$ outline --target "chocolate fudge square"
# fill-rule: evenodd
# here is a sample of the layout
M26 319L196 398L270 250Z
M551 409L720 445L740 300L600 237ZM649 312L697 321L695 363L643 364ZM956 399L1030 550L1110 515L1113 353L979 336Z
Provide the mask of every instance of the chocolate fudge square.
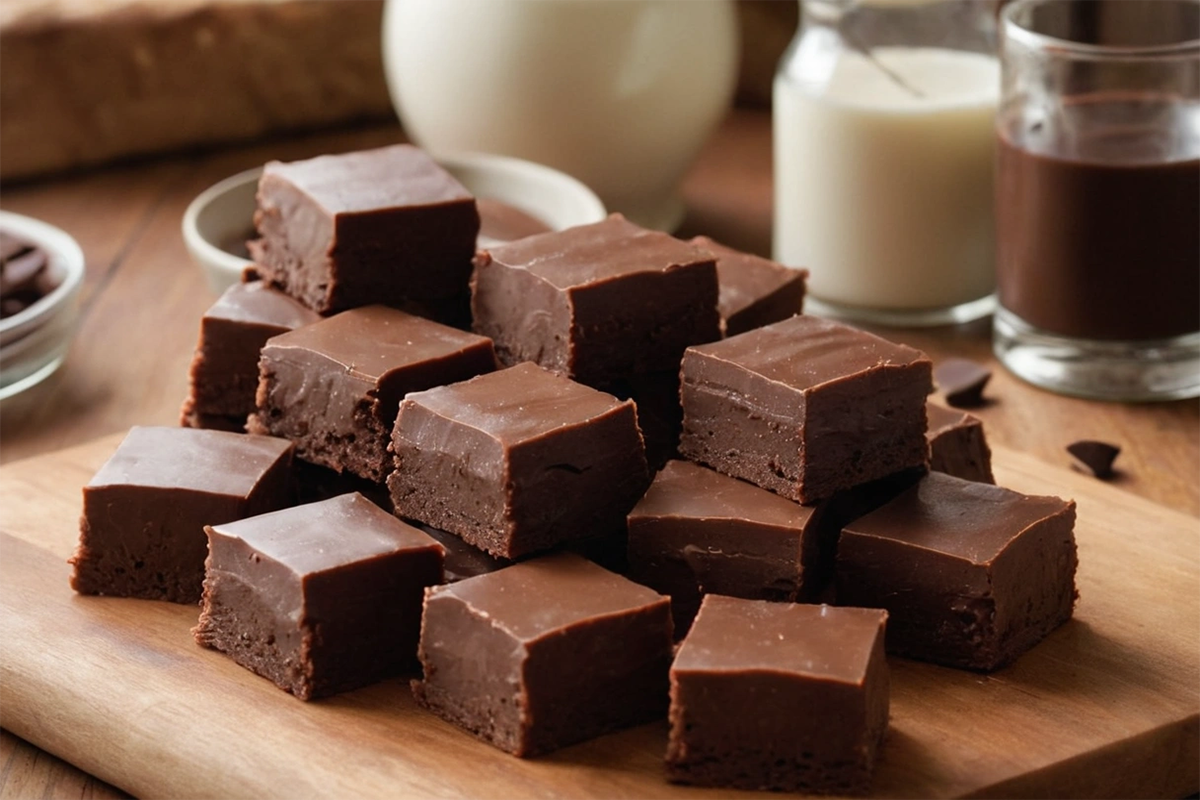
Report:
M319 320L319 316L289 296L269 288L260 281L231 285L201 318L199 339L189 372L189 394L181 413L181 423L185 426L239 431L244 429L246 419L255 409L255 397L259 378L258 363L260 352L268 339Z
M501 363L535 362L556 373L595 386L633 374L676 370L685 347L719 339L718 284L713 255L663 233L643 229L615 214L601 222L526 238L479 253L472 285L473 329L494 339Z
M206 528L209 544L201 616L192 633L199 644L228 654L234 661L306 701L358 688L415 668L424 589L442 582L442 547L431 538L381 509L356 492L326 500Z
M392 441L397 466L387 480L397 514L452 533L497 557L514 559L566 543L604 536L623 530L626 515L650 484L634 404L563 378L528 362L459 383L410 394L401 403Z
M927 437L930 448L930 469L964 479L995 484L991 463L991 452L986 440L982 420L966 412L948 409L934 403L927 403L928 424Z
M724 335L733 336L765 325L784 320L802 312L808 270L788 268L774 261L727 247L707 237L699 236L690 240L691 244L715 254L719 285L718 307Z
M262 350L256 413L248 420L248 430L288 438L296 443L298 458L342 472L347 472L378 483L383 481L393 465L386 448L400 401L407 393L461 380L495 369L495 356L490 340L380 305L350 310L269 340Z
M839 604L888 609L890 617L887 642L889 652L955 667L989 671L1010 663L1071 617L1076 594L1074 580L1078 560L1074 538L1075 504L1055 497L1031 496L934 472L887 504L845 527L839 540L836 563L836 589Z
M794 601L811 597L822 587L832 569L821 562L821 514L817 508L802 506L753 485L693 463L671 460L655 477L649 489L628 516L629 575L633 579L671 597L676 635L686 632L699 607L702 594L712 593L750 599Z
M501 570L429 590L426 594L419 653L425 678L412 684L417 703L500 749L521 757L541 754L612 731L660 717L667 708L667 676L673 654L669 599L572 554L556 554L522 562Z
M885 611L760 601L708 595L671 668L670 731L666 760L668 778L675 782L730 788L842 794L866 792L888 723L889 676L884 654Z
M323 315L376 302L397 307L410 300L429 301L454 297L467 291L480 220L473 196L427 154L411 145L396 145L373 150L324 156L291 163L269 162L264 168L258 189L255 222L260 238L248 244L261 277Z
M925 396L932 390L931 361L918 351L835 322L802 315L717 342L687 349L681 366L681 399L684 415L680 455L807 505L845 489L927 463Z
M71 586L78 593L166 600L179 603L195 603L200 599L207 543L203 526L223 523L284 507L289 501L293 447L287 440L217 431L166 427L134 427L84 489L80 542L72 558Z

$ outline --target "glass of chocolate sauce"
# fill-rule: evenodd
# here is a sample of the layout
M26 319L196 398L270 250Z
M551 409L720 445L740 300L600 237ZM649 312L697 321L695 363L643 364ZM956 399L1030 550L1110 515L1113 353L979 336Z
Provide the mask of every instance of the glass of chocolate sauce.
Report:
M1200 396L1200 3L1195 0L1018 0L1003 9L1001 32L1002 93L998 117L996 208L998 309L994 319L994 348L999 359L1020 378L1058 392L1107 400L1159 400Z

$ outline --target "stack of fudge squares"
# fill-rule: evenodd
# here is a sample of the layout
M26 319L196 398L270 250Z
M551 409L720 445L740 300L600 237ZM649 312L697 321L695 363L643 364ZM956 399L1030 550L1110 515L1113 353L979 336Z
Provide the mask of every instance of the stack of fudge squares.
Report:
M87 487L72 583L78 592L201 603L194 638L304 700L319 698L408 673L417 703L506 752L528 757L665 715L671 724L665 767L671 781L738 788L857 792L867 789L888 723L888 653L986 672L1008 664L1071 616L1075 598L1074 503L995 487L980 420L929 404L931 361L919 352L843 325L801 314L806 273L699 238L686 241L638 227L617 214L591 225L550 232L517 211L477 200L417 147L401 146L266 166L259 186L253 268L204 315L179 428L135 428Z

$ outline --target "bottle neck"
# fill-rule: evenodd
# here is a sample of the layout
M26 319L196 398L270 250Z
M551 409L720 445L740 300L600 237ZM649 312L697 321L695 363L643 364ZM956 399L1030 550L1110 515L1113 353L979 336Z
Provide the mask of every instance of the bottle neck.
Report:
M870 50L880 47L939 48L977 52L995 55L997 46L997 27L995 14L996 0L801 0L802 20L800 35L812 30L834 31L851 50Z

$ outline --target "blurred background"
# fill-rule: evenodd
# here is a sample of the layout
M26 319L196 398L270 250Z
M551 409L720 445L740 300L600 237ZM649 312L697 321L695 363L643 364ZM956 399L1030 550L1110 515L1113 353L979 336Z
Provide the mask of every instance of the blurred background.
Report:
M95 0L5 0L0 11L0 180L26 179L133 157L255 139L274 134L394 118L381 59L381 26L385 0ZM764 107L770 104L772 78L780 57L797 29L799 3L774 0L740 0L736 3L741 40L737 103Z

